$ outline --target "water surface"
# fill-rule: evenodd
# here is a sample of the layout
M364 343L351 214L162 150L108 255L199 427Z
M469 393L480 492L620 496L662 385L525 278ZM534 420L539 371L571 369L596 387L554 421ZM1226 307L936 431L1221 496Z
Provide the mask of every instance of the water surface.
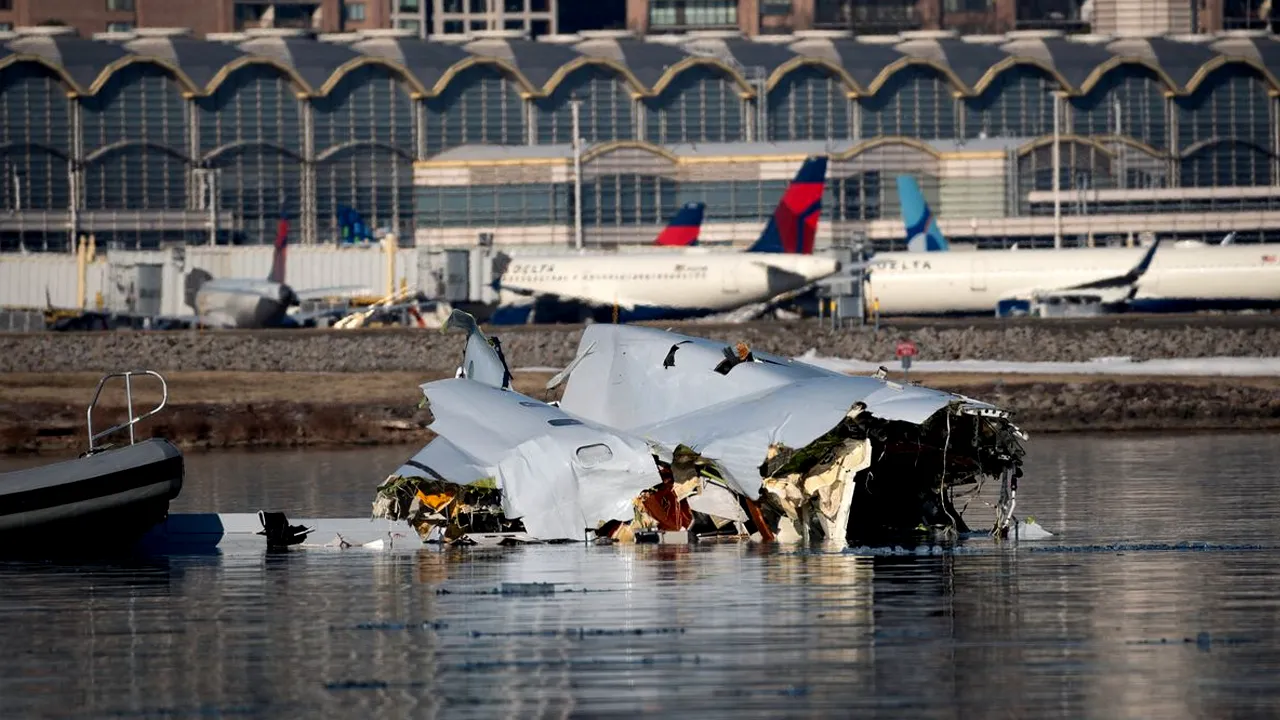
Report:
M1274 489L1280 437L1263 435L1179 437L1033 437L1018 507L1058 534L1054 538L998 548L989 538L971 538L956 552L916 555L797 552L749 545L609 547L539 546L475 551L245 553L93 566L0 562L0 717L582 717L654 715L701 717L866 716L904 717L1169 718L1275 715L1280 695L1280 553L1280 496ZM366 516L374 487L411 448L188 455L189 479L174 511L282 509L293 516ZM553 583L552 593L527 586L503 594L505 583ZM988 521L978 499L966 517L977 527Z

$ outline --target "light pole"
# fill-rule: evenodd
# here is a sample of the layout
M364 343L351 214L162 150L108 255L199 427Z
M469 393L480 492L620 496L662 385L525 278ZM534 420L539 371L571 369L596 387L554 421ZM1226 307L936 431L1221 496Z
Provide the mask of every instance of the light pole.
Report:
M13 192L13 206L15 213L21 213L23 209L22 206L22 183L23 173L15 167L12 170ZM19 249L25 252L25 241L24 226L19 219ZM75 207L74 202L71 205L72 228L71 233L71 247L74 247L76 241L74 225Z
M578 250L582 250L583 244L582 210L581 147L580 126L579 122L582 99L576 93L570 97L572 124L572 142L574 173L574 211L575 245Z
M1054 214L1054 249L1062 248L1062 233L1060 191L1060 127L1061 105L1061 91L1053 91L1053 141L1052 154L1053 176L1052 182Z

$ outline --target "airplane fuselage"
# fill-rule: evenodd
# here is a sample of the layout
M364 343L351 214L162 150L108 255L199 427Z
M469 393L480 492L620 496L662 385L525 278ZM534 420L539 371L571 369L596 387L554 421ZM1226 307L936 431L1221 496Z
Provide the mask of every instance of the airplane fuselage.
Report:
M247 279L221 279L205 282L196 293L196 313L202 324L214 327L233 328L259 328L280 326L293 301L293 291L285 284L267 280Z
M491 322L523 322L513 304L519 295L550 297L597 307L619 306L619 320L676 319L722 312L769 299L835 273L839 267L834 259L801 254L697 251L689 250L681 252L607 257L592 256L519 257L510 264L499 283L504 294Z
M900 252L879 254L871 259L865 291L868 304L877 300L881 315L992 314L1000 300L1057 289L1126 274L1141 259L1144 248L1073 248L1005 251L987 250L963 253L943 252L934 253ZM1168 247L1158 251L1149 269L1137 282L1138 290L1128 308L1136 311L1159 312L1280 306L1280 248L1264 245L1230 245L1226 246Z

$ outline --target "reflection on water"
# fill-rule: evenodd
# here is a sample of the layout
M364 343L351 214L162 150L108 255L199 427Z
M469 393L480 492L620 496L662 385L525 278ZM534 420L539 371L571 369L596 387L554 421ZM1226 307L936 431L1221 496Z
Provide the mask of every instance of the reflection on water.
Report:
M1251 547L1280 545L1280 497L1273 488L1280 446L1275 436L1199 436L1162 438L1033 438L1018 511L1033 514L1058 536L1013 550L976 538L952 556L866 556L801 553L745 545L612 547L552 546L473 551L261 553L82 567L8 563L0 567L0 717L368 716L529 717L619 714L764 717L852 715L927 717L1218 717L1272 714L1280 699L1280 563L1275 552ZM292 515L365 515L375 486L411 448L360 451L193 455L179 510L283 510ZM1236 550L1152 550L1142 546L1190 541L1230 545ZM502 594L503 583L555 583L552 594Z

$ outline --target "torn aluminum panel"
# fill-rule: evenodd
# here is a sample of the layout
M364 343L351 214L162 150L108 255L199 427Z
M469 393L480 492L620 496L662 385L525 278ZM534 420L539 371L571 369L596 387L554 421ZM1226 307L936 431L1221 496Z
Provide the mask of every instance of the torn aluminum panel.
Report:
M725 343L645 327L597 324L585 328L579 348L589 348L589 352L580 351L560 404L562 408L579 415L623 430L657 425L674 417L732 401L741 401L763 391L786 390L776 401L783 407L796 404L785 400L810 381L828 381L841 388L839 401L831 403L830 427L857 401L865 402L869 410L882 419L921 423L950 402L960 402L973 412L984 411L1008 417L996 407L961 396L913 385L904 385L871 377L849 376L772 354L752 352L752 360L718 372L725 358Z
M439 435L395 472L393 477L425 479L455 485L470 485L491 479L500 494L501 509L507 520L521 519L524 532L541 540L583 539L585 530L614 519L629 520L634 516L633 501L641 492L662 482L650 450L641 439L572 416L555 407L513 391L503 390L465 377L427 383L421 386L434 418L429 427Z
M791 504L807 504L809 477L827 472L833 465L847 465L845 455L861 441L869 442L871 461L838 486L845 508L836 507L837 516L848 517L847 534L887 532L924 526L968 530L951 500L953 489L998 477L1007 488L994 530L1006 532L1023 454L1019 441L1025 438L1003 410L961 395L869 377L851 377L778 356L650 328L594 324L585 330L559 407L568 413L641 436L663 449L664 461L675 446L684 445L714 463L729 487L747 498L767 500L774 513L764 523L779 529L788 507L765 483L795 474L799 489ZM810 526L834 531L835 525L801 523L800 538ZM784 461L770 465L781 454Z
M457 377L464 377L499 389L510 389L512 377L502 352L498 338L488 338L483 334L473 316L461 310L454 309L440 330L444 332L452 328L463 329L467 334L462 363L458 370Z

